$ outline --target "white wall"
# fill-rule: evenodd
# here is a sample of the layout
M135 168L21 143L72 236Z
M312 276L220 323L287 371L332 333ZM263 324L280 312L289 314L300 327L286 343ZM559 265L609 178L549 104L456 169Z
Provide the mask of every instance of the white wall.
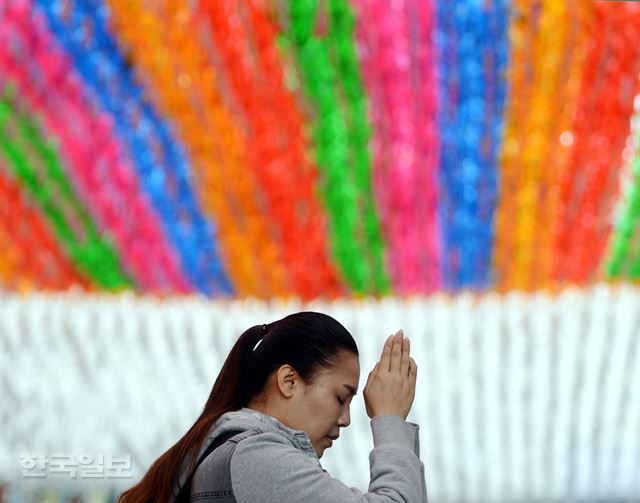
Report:
M115 484L118 489L130 485L160 453L178 439L200 412L227 351L245 328L304 309L326 311L352 331L361 351L361 388L386 336L402 326L411 340L420 373L416 400L409 419L421 424L422 457L426 467L429 498L431 502L598 501L615 500L640 501L640 295L638 287L600 285L588 290L568 290L555 297L523 294L419 298L407 301L393 299L313 303L213 302L198 298L166 301L130 296L16 295L3 292L0 304L0 356L1 408L0 481L8 482L14 498L43 486L85 492ZM132 455L134 479L76 480L58 473L37 480L21 476L20 456L27 453L47 455L54 453ZM352 404L352 424L323 459L324 468L346 483L366 489L368 482L368 453L372 445L361 392Z

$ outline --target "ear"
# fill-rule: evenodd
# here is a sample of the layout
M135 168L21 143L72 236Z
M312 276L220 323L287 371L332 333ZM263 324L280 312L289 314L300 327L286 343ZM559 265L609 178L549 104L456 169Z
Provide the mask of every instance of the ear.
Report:
M286 398L291 398L300 386L301 379L295 369L286 363L278 369L276 373L276 383L281 394Z

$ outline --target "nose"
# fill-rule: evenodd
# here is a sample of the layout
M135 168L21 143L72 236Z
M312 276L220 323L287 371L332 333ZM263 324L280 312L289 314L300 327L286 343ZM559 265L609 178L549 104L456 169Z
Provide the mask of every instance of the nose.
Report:
M350 411L348 406L344 408L339 418L338 419L338 425L341 427L345 427L349 426L350 422Z

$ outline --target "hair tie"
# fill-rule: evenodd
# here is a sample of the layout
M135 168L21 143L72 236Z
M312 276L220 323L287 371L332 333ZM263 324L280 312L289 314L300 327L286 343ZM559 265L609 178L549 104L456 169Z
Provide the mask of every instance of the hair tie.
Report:
M261 328L261 333L262 331L263 335L260 339L255 345L252 351L252 352L255 351L262 341L264 337L264 333L265 333L267 329L267 325L265 324L263 324Z

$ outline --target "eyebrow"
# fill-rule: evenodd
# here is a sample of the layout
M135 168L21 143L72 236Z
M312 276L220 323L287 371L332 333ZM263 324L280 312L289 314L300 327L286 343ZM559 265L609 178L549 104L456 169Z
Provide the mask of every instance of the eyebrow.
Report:
M351 394L355 396L357 394L357 390L353 387L347 384L343 384L343 386L349 390Z

